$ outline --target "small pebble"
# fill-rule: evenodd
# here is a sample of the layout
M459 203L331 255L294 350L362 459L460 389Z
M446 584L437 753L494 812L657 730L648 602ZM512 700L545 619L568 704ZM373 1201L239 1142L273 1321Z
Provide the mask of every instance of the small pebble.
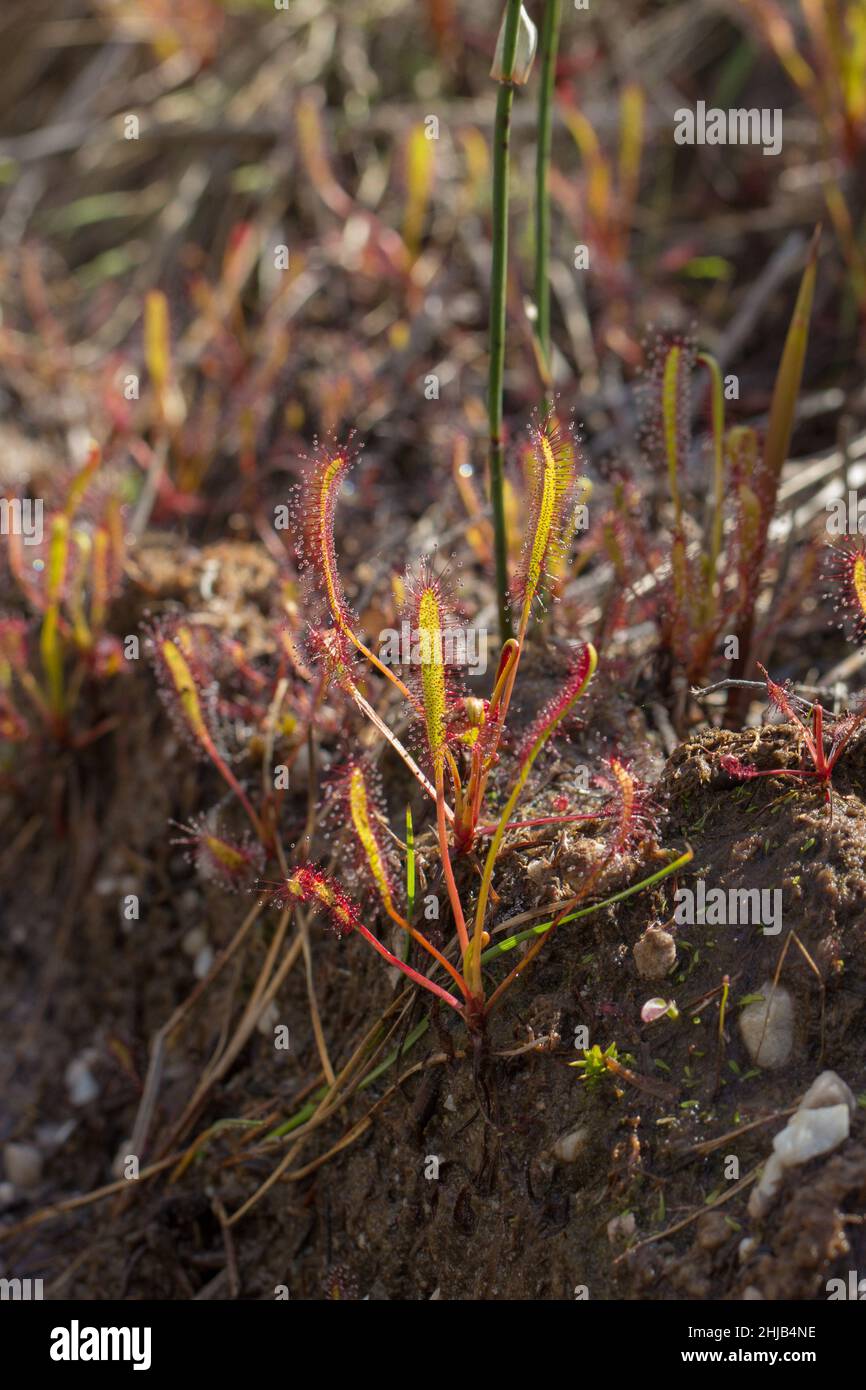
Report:
M199 952L195 958L193 965L193 973L196 979L202 979L209 973L214 961L214 952L212 947L207 943Z
M65 1072L65 1080L71 1103L78 1108L94 1100L99 1094L99 1086L91 1070L91 1063L96 1054L88 1051L69 1063Z
M785 1168L778 1154L773 1151L762 1171L758 1182L752 1189L748 1203L748 1213L754 1219L761 1219L774 1203L784 1178Z
M589 1140L589 1132L586 1126L582 1126L560 1137L553 1146L553 1154L561 1163L573 1163L586 1148Z
M853 1091L835 1072L828 1070L821 1073L807 1090L799 1104L798 1110L820 1109L843 1104L847 1105L852 1118L856 1110L856 1101Z
M256 1025L257 1031L264 1036L273 1037L275 1027L279 1022L279 1008L275 1000L272 1000L262 1012Z
M612 1218L607 1224L607 1235L611 1244L627 1241L636 1231L636 1221L633 1213L629 1212Z
M765 1069L776 1069L785 1065L792 1053L794 1034L794 1010L793 1001L787 990L778 985L774 990L771 980L761 986L760 992L762 999L749 1004L743 1009L739 1021L740 1032L753 1063Z
M819 1156L830 1152L847 1139L850 1131L850 1114L846 1103L821 1109L799 1110L789 1121L786 1127L774 1139L773 1148L785 1167L799 1166Z
M657 926L650 926L633 946L633 956L638 973L644 978L653 979L662 978L668 974L676 962L676 942L671 934Z
M204 929L200 927L192 927L184 936L181 943L181 947L184 953L191 958L195 958L207 944L207 935Z
M4 1160L6 1176L15 1188L26 1189L36 1187L41 1180L43 1162L41 1153L35 1146L23 1143L10 1142L4 1146Z
M847 1139L850 1132L853 1096L846 1083L833 1072L827 1071L820 1075L805 1093L796 1112L773 1140L773 1150L749 1198L748 1212L755 1219L762 1219L777 1197L786 1169L797 1167L817 1157L831 1152ZM834 1102L817 1106L821 1099Z

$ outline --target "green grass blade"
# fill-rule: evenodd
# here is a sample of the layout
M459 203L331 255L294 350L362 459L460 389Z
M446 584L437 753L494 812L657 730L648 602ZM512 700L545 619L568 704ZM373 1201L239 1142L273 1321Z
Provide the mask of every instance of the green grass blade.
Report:
M624 900L666 878L686 865L693 857L693 851L689 849L667 866L628 888L602 901L569 914L559 919L559 926L593 914L603 908ZM497 943L482 954L481 961L485 963L529 940L545 933L555 924L552 918L505 939Z

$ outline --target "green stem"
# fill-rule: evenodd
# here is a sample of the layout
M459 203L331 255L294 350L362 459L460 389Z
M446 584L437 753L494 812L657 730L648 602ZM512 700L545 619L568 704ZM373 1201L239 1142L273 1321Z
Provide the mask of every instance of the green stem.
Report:
M494 132L492 205L492 255L489 334L490 355L488 389L488 417L490 442L489 465L491 498L493 517L497 597L501 637L504 642L511 634L512 626L509 595L503 476L504 451L502 433L503 411L503 389L506 325L508 230L508 183L510 131L513 87L509 81L502 81L498 91ZM521 0L508 0L502 71L508 76L513 72L517 43Z
M441 762L436 771L437 834L440 857L450 903L460 946L461 958L464 957L469 945L469 940L462 907L453 872L448 841L443 784L444 771Z
M484 865L477 903L469 977L472 994L479 994L481 989L481 945L485 917L493 872L504 836L509 827L510 818L538 755L555 730L581 697L592 679L597 665L597 655L590 643L585 650L585 665L582 669L580 682L541 730L522 762L515 784L500 816Z
M550 204L548 184L552 137L553 95L561 13L561 0L546 0L540 37L541 79L539 99L536 169L535 240L535 299L537 315L536 329L546 397L549 397L552 386L549 267L550 228ZM545 411L550 407L550 399L545 399Z

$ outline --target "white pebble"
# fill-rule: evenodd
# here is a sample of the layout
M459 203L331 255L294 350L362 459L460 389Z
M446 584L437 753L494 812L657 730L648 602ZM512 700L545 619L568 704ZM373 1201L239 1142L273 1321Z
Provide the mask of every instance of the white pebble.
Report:
M820 1074L805 1093L798 1106L798 1110L807 1110L820 1109L844 1104L848 1106L850 1114L853 1116L856 1110L856 1100L851 1088L834 1071L828 1070Z
M214 961L214 952L212 947L207 943L199 952L195 958L193 965L193 973L196 979L202 979L209 973Z
M78 1108L94 1100L99 1094L99 1086L91 1070L91 1064L94 1054L88 1051L69 1063L65 1072L65 1080L71 1103Z
M789 1121L787 1126L774 1139L773 1148L785 1167L798 1166L816 1157L830 1152L847 1139L850 1129L850 1113L846 1104L827 1107L819 1110L799 1110Z
M39 1184L42 1174L42 1155L36 1147L28 1144L11 1142L4 1146L4 1159L6 1175L9 1181L17 1188L24 1189L35 1187Z
M560 1137L553 1146L553 1155L560 1161L564 1163L573 1163L587 1146L589 1135L587 1127L580 1127Z
M181 943L181 948L185 954L191 958L195 958L207 944L207 935L204 929L200 927L192 927L184 936Z
M274 1032L275 1027L279 1021L279 1008L275 1000L272 1000L262 1012L256 1025L257 1031L264 1036L272 1037Z
M758 1182L751 1191L748 1204L749 1215L754 1219L761 1219L771 1207L777 1196L784 1177L785 1168L778 1154L774 1151L770 1156L762 1171Z
M749 1198L748 1211L753 1218L760 1219L766 1214L777 1196L786 1170L802 1165L814 1158L831 1152L848 1138L854 1098L846 1083L833 1072L827 1071L820 1075L805 1093L796 1112L773 1140L773 1150ZM821 1099L835 1102L818 1106Z
M607 1235L611 1244L620 1241L625 1242L634 1235L636 1228L636 1221L633 1212L627 1213L614 1217L606 1224Z
M742 1010L739 1022L741 1035L752 1060L757 1065L766 1069L778 1069L788 1061L793 1047L794 1031L794 1010L793 1001L788 991L779 986L774 988L772 982L765 982L760 991L762 999L749 1004Z

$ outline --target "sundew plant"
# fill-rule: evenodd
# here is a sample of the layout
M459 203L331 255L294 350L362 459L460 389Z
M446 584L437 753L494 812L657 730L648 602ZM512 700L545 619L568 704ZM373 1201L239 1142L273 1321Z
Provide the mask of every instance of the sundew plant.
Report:
M65 6L5 0L0 19L0 563L0 1296L45 1278L46 1297L140 1301L485 1300L723 1299L726 1306L819 1300L839 1281L863 1295L866 975L866 0L80 0ZM190 1343L200 1379L226 1338Z
M297 500L297 546L313 616L308 642L331 682L366 715L401 758L429 798L435 819L436 843L454 931L454 952L442 952L401 910L384 837L386 815L363 758L352 760L344 779L346 810L362 868L382 911L433 961L426 974L389 950L365 921L363 909L333 877L311 862L288 874L277 895L281 901L311 903L323 911L338 936L359 933L386 961L461 1015L476 1033L516 978L523 973L558 926L590 895L609 864L648 829L644 792L622 759L609 758L606 802L597 812L546 818L546 822L600 821L606 826L607 846L574 895L543 928L512 970L490 989L485 981L484 964L515 939L490 950L489 909L497 860L509 831L537 823L514 819L517 806L544 747L586 697L599 661L591 642L576 644L566 679L523 736L513 762L510 787L496 819L485 820L486 792L501 749L533 612L542 601L571 533L579 478L579 452L572 436L549 417L530 428L530 503L520 559L512 587L515 635L503 643L488 699L465 695L446 656L455 620L444 585L428 557L400 585L406 597L403 616L413 635L414 664L401 676L364 642L345 594L337 562L334 527L340 487L354 460L350 447L321 446L307 467ZM421 732L418 761L374 711L362 692L373 672L390 684ZM458 886L455 864L478 855L481 882L470 897ZM656 882L688 860L682 855L645 882Z

